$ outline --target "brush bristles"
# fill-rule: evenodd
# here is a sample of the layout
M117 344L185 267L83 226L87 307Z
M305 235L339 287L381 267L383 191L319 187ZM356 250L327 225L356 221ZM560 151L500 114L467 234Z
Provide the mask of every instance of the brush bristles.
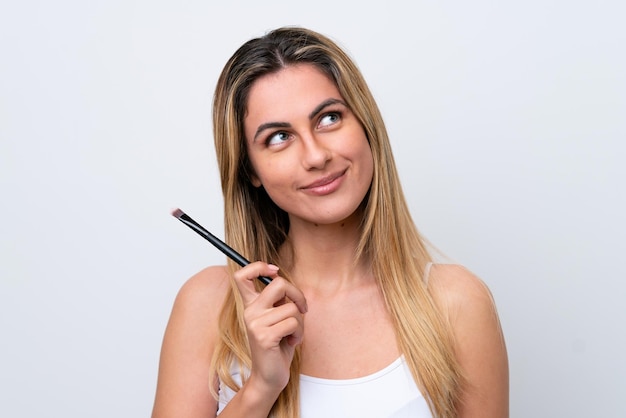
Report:
M177 217L175 218L180 218L184 213L181 209L177 208L171 211L172 216Z

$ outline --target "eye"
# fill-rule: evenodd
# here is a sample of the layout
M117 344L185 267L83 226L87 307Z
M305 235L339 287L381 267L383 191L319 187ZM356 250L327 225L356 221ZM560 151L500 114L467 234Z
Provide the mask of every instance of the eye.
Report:
M341 113L339 112L329 112L322 116L320 120L319 125L321 127L326 127L334 124L340 121L341 119Z
M267 146L272 146L279 145L285 142L289 139L289 134L283 131L279 131L272 134L267 138L266 143Z

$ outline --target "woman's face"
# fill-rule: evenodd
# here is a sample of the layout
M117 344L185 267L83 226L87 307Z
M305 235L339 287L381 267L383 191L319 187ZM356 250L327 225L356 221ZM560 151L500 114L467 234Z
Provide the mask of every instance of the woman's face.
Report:
M363 200L371 184L373 173L373 158L365 133L361 125L344 101L333 81L311 64L301 64L285 68L276 73L263 76L254 83L249 93L244 126L248 153L254 172L252 182L255 187L263 187L274 202L289 214L292 223L300 221L322 224L330 224L340 222L353 215Z

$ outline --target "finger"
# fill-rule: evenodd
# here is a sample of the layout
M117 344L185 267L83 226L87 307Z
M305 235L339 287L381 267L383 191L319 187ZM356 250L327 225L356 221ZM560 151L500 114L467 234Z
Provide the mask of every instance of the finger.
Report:
M287 299L295 304L301 313L306 313L308 310L308 306L304 294L295 286L281 277L275 277L271 283L267 285L263 292L262 297L266 297L270 300L274 301L274 303Z
M266 348L274 347L279 345L284 341L291 346L294 346L302 342L304 332L303 331L303 322L301 316L297 315L284 318L278 322L274 323L271 327L265 328L266 332L257 341L260 345Z
M290 317L276 325L278 329L284 336L282 340L286 342L289 346L293 347L301 343L303 338L303 332L302 323L295 317Z
M304 322L303 317L295 303L288 302L284 304L267 310L262 315L254 317L248 310L245 314L247 327L251 336L254 335L254 339L262 346L267 348L277 346L283 338L289 337L291 345L299 343L302 339Z
M257 291L255 287L255 281L260 276L267 276L271 277L276 276L279 267L258 261L246 266L236 271L233 276L245 304L247 305L256 299L259 293Z
M292 333L285 337L287 343L292 347L302 343L304 335L304 319L302 314L291 317L296 319L297 323Z

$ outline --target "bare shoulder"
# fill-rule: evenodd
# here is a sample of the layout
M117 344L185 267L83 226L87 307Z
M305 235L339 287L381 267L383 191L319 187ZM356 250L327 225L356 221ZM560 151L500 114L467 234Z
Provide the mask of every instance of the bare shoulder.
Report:
M222 305L230 289L228 270L223 265L204 269L186 281L177 294L165 332L162 344L156 395L153 413L154 418L181 416L189 417L214 416L216 409L216 402L209 390L211 357L218 337L218 320Z
M225 266L212 266L202 270L190 278L183 284L176 297L165 333L163 351L166 352L173 347L176 354L180 354L182 349L194 349L207 355L211 355L218 329L217 324L221 309L227 294L231 290L228 272Z
M183 285L178 293L173 309L179 308L184 310L205 311L208 316L219 311L226 295L230 289L230 285L228 272L225 266L211 266L202 270L187 280Z
M435 264L431 269L429 281L429 286L433 295L437 301L447 312L453 321L457 318L460 313L467 310L484 309L495 314L495 304L491 293L487 285L478 277L463 266L454 264Z
M434 265L431 271L429 286L434 297L448 317L455 340L455 353L465 378L465 382L459 405L459 417L503 418L508 417L509 384L507 351L494 300L490 291L483 281L464 267L456 265Z

